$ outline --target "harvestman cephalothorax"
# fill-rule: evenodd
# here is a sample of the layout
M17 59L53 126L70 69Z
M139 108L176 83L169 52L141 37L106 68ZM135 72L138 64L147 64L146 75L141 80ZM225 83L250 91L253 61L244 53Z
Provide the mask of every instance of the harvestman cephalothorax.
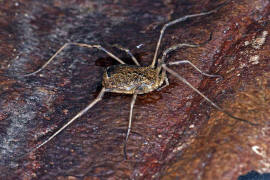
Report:
M126 52L132 59L136 65L128 65L112 53L107 50L100 45L92 45L80 43L66 43L39 69L32 73L24 75L25 77L35 75L45 68L55 57L67 47L73 45L82 47L99 49L120 63L120 65L115 65L107 67L103 75L102 88L97 97L86 107L77 114L46 140L25 154L22 156L24 156L40 148L50 141L55 137L73 122L84 114L103 98L104 92L110 92L127 94L131 94L133 95L130 106L129 122L123 149L125 158L127 158L126 151L126 146L131 129L133 108L138 94L144 94L168 86L169 83L166 72L168 72L175 77L183 82L201 96L213 106L220 111L237 120L246 122L252 125L258 125L251 122L234 116L230 113L224 110L216 104L194 87L185 79L167 66L173 65L186 64L191 65L196 70L202 74L209 77L222 77L218 75L211 75L203 72L191 62L187 60L165 63L165 59L168 53L169 53L183 47L198 47L201 45L195 44L187 44L183 43L174 45L163 51L162 56L158 59L158 53L163 36L165 31L168 27L186 20L190 18L208 15L217 11L225 3L217 8L210 11L196 14L187 15L169 22L162 27L151 65L144 67L143 68L129 50L120 46L115 46L118 48Z

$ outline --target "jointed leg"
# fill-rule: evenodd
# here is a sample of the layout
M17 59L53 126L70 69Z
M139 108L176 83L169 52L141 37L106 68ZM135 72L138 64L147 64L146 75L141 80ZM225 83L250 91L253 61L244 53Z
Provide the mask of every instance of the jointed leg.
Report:
M171 62L167 63L169 65L173 65L186 64L186 63L189 64L195 69L202 74L209 77L213 77L222 78L222 76L218 75L214 75L208 74L202 71L191 62L187 60L183 60L179 61Z
M187 85L193 90L199 94L201 96L213 106L220 111L237 120L248 123L249 124L255 126L260 124L253 123L247 120L239 118L234 116L230 113L224 110L219 106L216 104L203 94L197 89L189 83L186 79L182 77L174 71L166 66L166 64L163 64L162 67L163 68L168 72L180 80Z
M163 53L162 57L158 59L158 64L156 70L157 68L157 74L159 74L161 70L161 65L165 63L165 59L167 56L167 54L178 49L182 47L198 47L202 45L200 44L192 44L180 43L182 44L177 44L170 47L163 51ZM205 43L204 41L203 45ZM210 37L211 39L211 36Z
M126 52L132 59L134 63L138 66L140 66L139 62L137 60L133 54L132 54L130 50L121 46L117 44L114 44L113 47L115 47L121 50Z
M157 91L159 91L168 86L169 86L169 81L167 77L165 77L165 85L162 86L157 89Z
M160 64L165 63L165 59L170 52L174 51L183 47L190 47L194 48L195 47L199 47L204 45L210 41L211 41L212 37L212 33L211 33L208 40L205 41L199 44L192 44L182 43L174 45L170 47L163 51L161 61L159 58L158 64Z
M196 44L192 44L180 43L182 44L177 44L170 47L163 51L162 57L161 59L161 63L165 63L165 58L167 57L168 53L169 53L183 47L197 47L201 46Z
M161 80L159 81L164 82L165 80L165 85L164 85L157 89L157 91L159 91L164 88L168 86L169 85L169 81L166 73L166 71L164 68L162 69Z
M131 130L132 120L133 108L136 100L137 94L133 94L133 95L130 107L129 121L128 128L125 141L124 143L124 147L123 152L124 150L124 156L126 160L127 158L126 147L129 136Z
M161 30L160 33L159 39L157 43L155 52L151 66L153 68L155 67L156 59L157 61L158 50L159 50L162 38L167 27L171 26L180 22L182 22L190 18L201 16L207 15L213 13L217 11L220 7L219 7L215 9L210 11L196 14L187 15L182 17L169 22L164 25Z
M46 140L42 143L37 146L25 154L21 157L18 158L21 158L34 151L38 149L46 144L59 134L61 132L73 122L84 114L90 109L98 102L101 100L102 100L102 98L106 90L104 87L103 87L98 96L86 107L77 114L63 126L52 135Z
M192 89L200 95L211 104L216 108L219 110L222 110L222 108L217 105L213 102L207 97L203 94L197 89L189 83L186 79L182 77L174 71L166 66L167 65L163 64L162 67L163 68L168 72L179 79L180 80L186 84Z
M36 74L45 68L46 68L47 65L62 51L67 47L67 46L72 45L83 47L92 48L96 48L103 51L111 57L117 61L122 64L126 64L123 61L110 52L108 51L100 45L92 45L80 43L65 43L49 60L40 68L37 70L31 73L24 75L22 76L30 76Z

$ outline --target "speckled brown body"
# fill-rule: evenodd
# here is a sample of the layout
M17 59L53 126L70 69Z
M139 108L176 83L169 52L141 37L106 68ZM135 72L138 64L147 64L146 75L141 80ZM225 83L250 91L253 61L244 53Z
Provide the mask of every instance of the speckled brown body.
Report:
M150 92L154 90L155 90L161 86L163 82L161 79L162 79L160 75L158 75L157 70L148 66L147 67L143 67L132 65L115 65L107 67L103 75L103 79L102 84L106 89L106 91L111 92L129 94L134 94L135 92L138 94L142 94Z

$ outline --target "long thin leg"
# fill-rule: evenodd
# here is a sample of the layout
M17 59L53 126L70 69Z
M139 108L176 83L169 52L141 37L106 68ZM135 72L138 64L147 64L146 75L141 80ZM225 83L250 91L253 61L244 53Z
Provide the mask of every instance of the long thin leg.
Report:
M40 68L37 70L31 73L24 75L22 76L29 76L37 74L39 72L45 68L46 68L47 65L62 51L67 47L67 46L72 45L83 47L92 48L96 48L103 51L111 57L117 61L122 64L126 64L123 61L110 52L108 51L100 45L92 45L80 43L65 43L49 60Z
M176 50L181 48L184 47L194 47L192 48L197 47L201 46L196 44L192 44L180 43L182 44L177 44L170 47L163 51L162 57L161 59L161 63L164 63L165 61L166 56L167 58L168 53L169 53Z
M190 65L199 72L205 76L211 77L215 77L223 79L222 78L222 76L218 75L214 75L208 74L202 71L191 62L188 60L183 60L179 61L171 62L167 63L169 65L173 65L186 64L186 63Z
M183 47L191 47L193 48L202 46L206 44L210 41L212 40L212 33L210 33L209 39L199 44L192 44L182 43L174 45L170 47L163 51L161 60L158 61L158 63L159 65L163 63L165 63L165 59L170 52L174 51Z
M157 43L155 52L151 66L153 69L155 66L155 64L157 59L158 51L160 47L161 41L163 37L165 31L167 27L171 26L178 23L182 22L190 18L202 16L210 14L215 12L225 4L228 2L226 2L224 3L217 8L210 11L196 14L187 15L174 20L167 23L163 26L160 32L160 34L159 39Z
M164 77L165 85L162 86L157 89L157 91L159 91L168 86L169 86L169 81L167 77ZM165 70L165 72L166 72L166 71Z
M166 49L163 53L162 58L159 58L158 61L158 65L156 69L158 70L156 70L157 72L157 76L160 73L161 69L161 65L165 63L165 59L167 56L167 54L178 49L182 47L198 47L202 45L200 44L192 44L180 43L182 44L177 44L170 47ZM208 39L207 43L209 41ZM211 39L211 36L210 37Z
M116 44L114 44L113 47L115 47L121 50L126 52L132 59L134 63L138 66L140 66L139 62L137 60L134 55L133 55L129 49L125 48L120 45Z
M126 147L129 136L131 130L132 120L133 108L136 100L137 94L133 94L133 95L130 107L129 121L128 128L125 141L124 144L124 149L123 147L124 155L125 159L127 159Z
M159 74L161 69L161 65L165 63L165 58L167 57L168 53L169 53L183 47L199 47L204 45L210 41L211 41L212 37L212 32L209 37L209 39L202 43L198 44L190 44L182 43L174 45L170 47L163 51L163 53L162 57L158 59L158 64L156 70L157 68L157 75Z
M21 158L29 154L30 153L35 151L46 144L59 134L61 132L73 122L84 114L90 109L98 102L101 100L102 100L102 98L106 90L104 87L103 87L98 96L86 107L77 114L63 126L52 135L46 140L42 143L37 146L31 150L27 152L27 153L20 157L18 158Z
M162 67L163 68L168 72L180 80L187 85L193 90L199 94L201 96L213 106L220 111L237 120L248 123L249 124L255 126L260 124L253 123L247 120L239 118L234 116L230 113L224 110L203 94L197 89L189 83L186 79L182 77L174 71L166 66L167 65L163 64Z

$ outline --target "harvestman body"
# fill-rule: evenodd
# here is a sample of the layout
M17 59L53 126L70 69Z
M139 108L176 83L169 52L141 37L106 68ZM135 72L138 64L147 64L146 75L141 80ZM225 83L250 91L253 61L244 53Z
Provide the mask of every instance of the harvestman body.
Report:
M195 14L185 16L172 21L164 25L160 33L159 40L158 40L153 60L150 66L144 67L140 66L137 60L131 53L129 50L119 46L116 47L126 52L129 54L136 65L127 65L120 59L106 49L99 45L93 45L78 43L67 43L62 46L41 68L34 72L23 76L31 76L36 74L45 68L62 50L68 46L73 45L83 47L92 48L96 48L104 52L111 57L120 63L120 65L115 65L107 67L103 75L102 88L98 95L87 107L82 110L75 116L46 140L42 143L31 150L23 156L38 149L43 146L50 141L61 132L68 126L73 122L84 114L98 102L102 99L105 92L111 92L127 94L131 94L133 95L130 107L129 121L128 128L124 145L124 155L127 159L126 150L126 145L131 129L133 108L138 94L144 94L164 87L170 84L167 77L166 72L168 72L186 84L200 95L207 101L216 108L221 111L233 118L242 121L247 122L250 124L255 125L255 124L243 119L235 117L228 112L224 110L219 106L213 102L194 87L182 77L172 70L167 65L175 65L187 63L204 75L210 77L222 77L218 75L211 75L203 72L188 60L185 60L168 63L166 65L165 61L167 54L182 47L198 47L201 45L187 44L178 44L171 47L165 50L162 54L162 58L157 58L162 38L167 27L183 21L189 18L207 15L216 12L220 7L216 8L216 9L206 12Z

